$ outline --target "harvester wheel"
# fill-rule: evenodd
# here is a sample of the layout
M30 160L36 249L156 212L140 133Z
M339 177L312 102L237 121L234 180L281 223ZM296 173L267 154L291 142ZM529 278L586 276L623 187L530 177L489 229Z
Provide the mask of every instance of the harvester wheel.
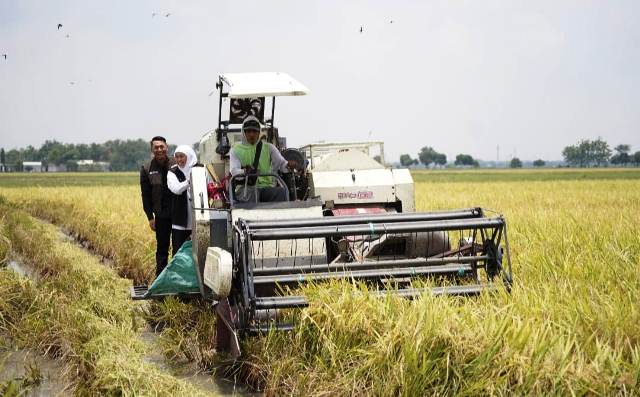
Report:
M495 276L499 275L502 270L502 250L495 244L493 240L488 239L484 241L483 250L484 252L489 258L486 263L486 271L489 279L493 280Z

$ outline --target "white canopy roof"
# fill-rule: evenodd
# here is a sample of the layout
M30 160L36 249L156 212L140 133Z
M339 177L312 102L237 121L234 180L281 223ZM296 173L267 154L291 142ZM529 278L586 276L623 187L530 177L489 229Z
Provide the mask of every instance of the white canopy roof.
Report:
M287 74L279 72L263 72L259 73L240 73L224 74L220 75L221 79L229 88L228 94L230 98L235 98L279 96L292 96L305 95L310 92L308 88Z

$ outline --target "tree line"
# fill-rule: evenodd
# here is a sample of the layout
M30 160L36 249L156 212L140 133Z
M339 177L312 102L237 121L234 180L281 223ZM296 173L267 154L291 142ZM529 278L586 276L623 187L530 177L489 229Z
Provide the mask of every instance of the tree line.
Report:
M4 148L0 149L0 163L20 172L24 161L42 161L43 171L48 169L50 165L61 166L70 171L78 170L77 161L82 160L92 160L96 162L107 162L112 171L130 171L137 170L150 156L149 143L141 139L133 140L120 140L116 139L102 143L80 144L67 144L52 140L48 140L38 148L31 146L25 148L13 149L5 152ZM565 165L572 167L598 167L611 165L620 166L640 166L640 151L632 153L630 144L620 144L612 149L606 141L599 138L595 140L582 140L575 144L565 147L562 152ZM467 154L457 154L452 164L449 163L446 155L429 146L424 146L414 159L410 154L401 154L400 159L401 166L408 167L422 164L426 167L443 167L449 165L465 167L480 167L480 161ZM507 165L512 168L519 168L524 165L519 158L513 157ZM543 167L547 163L541 159L537 159L531 164L535 167ZM175 145L169 145L169 153L173 152Z
M631 146L627 144L619 144L612 151L607 142L599 138L595 140L581 140L576 144L565 147L562 153L565 163L572 167L598 167L605 166L609 164L624 166L633 165L640 166L640 151L636 151L635 153L631 154Z
M621 166L640 166L640 151L631 152L631 146L627 144L619 144L612 150L607 142L599 138L595 140L581 140L577 144L568 146L563 149L562 154L565 165L571 167L601 167L610 165ZM421 149L416 158L412 158L410 154L401 154L400 163L404 168L421 164L427 167L461 166L480 167L480 161L467 154L458 154L452 164L447 162L447 155L438 152L430 146L426 146ZM514 157L506 164L511 168L523 168L523 163L518 157ZM532 162L533 167L543 167L548 163L540 158Z
M150 147L148 142L141 139L133 140L120 140L116 139L102 143L80 144L67 144L52 140L48 140L38 148L29 145L25 148L12 149L5 152L4 148L0 149L0 163L18 171L22 171L24 161L41 161L43 170L47 170L52 165L64 168L70 172L78 169L77 162L81 160L92 160L96 162L107 162L112 171L130 171L137 170L146 161L150 158ZM169 151L173 152L175 145L170 145Z
M422 164L426 167L435 166L443 166L447 165L447 157L445 154L437 152L433 147L425 146L419 152L416 159L414 159L408 154L402 154L400 157L400 162L402 166L408 167L414 165ZM479 167L480 165L478 160L467 154L458 154L455 159L453 164L457 166L462 166Z

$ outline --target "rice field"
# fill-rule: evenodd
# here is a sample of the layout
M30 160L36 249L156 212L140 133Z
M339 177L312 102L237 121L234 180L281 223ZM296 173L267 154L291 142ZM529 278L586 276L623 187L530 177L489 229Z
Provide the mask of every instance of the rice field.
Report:
M0 333L12 336L31 328L28 344L67 363L71 388L80 394L156 394L150 383L162 378L164 394L183 394L189 386L142 363L135 341L144 324L159 325L159 342L167 360L188 360L205 369L236 377L271 395L629 395L640 395L640 310L637 303L640 287L640 172L636 170L564 170L487 170L415 172L417 209L426 210L479 206L501 212L507 218L515 278L513 292L488 294L472 299L424 297L416 300L378 299L352 291L360 287L345 283L308 287L311 307L300 313L298 325L292 333L276 333L244 341L241 362L232 363L214 353L214 314L203 303L187 304L171 298L159 304L137 306L127 300L126 284L151 280L154 267L154 239L142 212L136 174L9 175L0 175L0 263L8 254L25 256L45 277L35 280L23 280L7 270L0 271L0 293L11 298L0 304ZM65 229L100 255L110 259L111 268L97 262L86 267L79 251L69 256L52 225L40 226L39 218ZM84 338L80 343L65 333L40 330L73 329ZM117 358L127 357L128 368ZM70 292L81 298L76 304Z

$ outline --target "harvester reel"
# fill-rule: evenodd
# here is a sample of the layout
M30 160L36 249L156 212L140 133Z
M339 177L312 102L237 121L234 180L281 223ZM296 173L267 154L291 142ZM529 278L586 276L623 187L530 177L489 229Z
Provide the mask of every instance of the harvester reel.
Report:
M305 296L289 294L302 284L340 279L367 283L378 296L390 294L410 298L420 297L425 291L437 295L473 296L498 287L493 282L496 276L502 275L509 280L511 271L506 236L506 223L503 217L487 217L479 208L421 213L391 213L309 218L252 220L240 218L234 227L234 246L238 263L230 301L238 309L238 331L243 335L267 332L272 329L291 330L296 319L290 317L291 310L308 306L309 302ZM433 279L436 286L414 287L412 281L416 279ZM503 272L502 247L504 242L507 268ZM489 283L482 283L477 271L485 273ZM451 241L461 242L457 247L451 246Z

